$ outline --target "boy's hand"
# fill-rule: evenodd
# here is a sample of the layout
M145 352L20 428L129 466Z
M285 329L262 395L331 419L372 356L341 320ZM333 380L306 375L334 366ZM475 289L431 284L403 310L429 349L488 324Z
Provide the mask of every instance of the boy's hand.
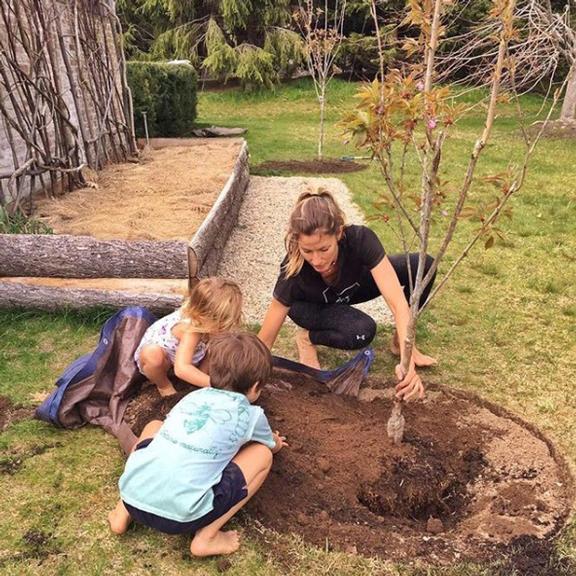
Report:
M275 431L274 433L273 431L273 437L276 445L272 451L275 454L281 450L284 447L290 445L286 442L286 438L285 436L281 436L279 432Z

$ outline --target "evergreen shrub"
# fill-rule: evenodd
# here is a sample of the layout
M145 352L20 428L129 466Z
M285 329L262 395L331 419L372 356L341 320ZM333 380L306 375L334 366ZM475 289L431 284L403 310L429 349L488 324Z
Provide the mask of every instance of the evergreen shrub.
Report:
M145 137L144 122L142 112L147 112L148 133L150 137L173 137L188 136L193 128L197 112L197 74L194 68L189 64L172 64L157 62L133 61L127 63L127 73L128 81L132 94L136 137Z

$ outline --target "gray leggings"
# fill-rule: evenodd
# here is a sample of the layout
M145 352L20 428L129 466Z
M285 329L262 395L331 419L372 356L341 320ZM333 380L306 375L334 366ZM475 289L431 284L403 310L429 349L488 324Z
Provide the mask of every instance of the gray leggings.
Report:
M347 304L324 304L296 301L290 308L288 315L297 325L309 331L311 343L340 349L353 350L365 347L372 341L376 333L376 322L367 314ZM381 296L380 292L370 272L366 271L366 276L360 279L361 288L354 294L350 304L356 304L368 301ZM403 288L405 297L409 301L411 293L408 269L405 254L388 256ZM413 282L415 278L418 264L418 254L412 253L410 257L410 264ZM431 281L425 289L420 300L420 307L425 303L430 293L435 279L435 274ZM426 262L425 275L434 261L431 256L427 256Z

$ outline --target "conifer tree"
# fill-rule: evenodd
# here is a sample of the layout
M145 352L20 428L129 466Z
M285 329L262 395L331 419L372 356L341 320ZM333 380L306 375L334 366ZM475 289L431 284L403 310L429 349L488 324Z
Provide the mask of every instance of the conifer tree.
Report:
M209 76L223 79L236 78L245 86L252 87L270 86L284 76L289 74L303 61L302 45L299 35L285 27L290 23L289 0L118 0L118 10L123 22L131 57L159 59L189 59L197 69L203 68Z

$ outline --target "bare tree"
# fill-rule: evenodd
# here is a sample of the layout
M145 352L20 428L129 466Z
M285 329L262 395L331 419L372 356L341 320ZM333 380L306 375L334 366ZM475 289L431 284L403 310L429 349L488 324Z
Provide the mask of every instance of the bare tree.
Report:
M346 6L346 0L335 0L329 4L328 0L324 0L324 8L315 7L313 0L300 0L298 9L294 14L294 19L304 38L304 45L307 67L313 81L320 109L319 133L317 155L318 159L322 160L324 146L326 97L327 87L335 72L334 63L343 38L343 29Z
M514 11L515 37L509 46L509 52L513 66L506 66L503 71L502 84L508 89L513 81L517 83L513 88L527 93L539 84L548 84L554 80L560 63L568 64L568 71L564 83L566 88L559 118L560 122L576 122L576 28L574 15L571 11L571 1L567 0L562 11L554 11L549 0L518 0ZM440 79L447 79L464 70L463 78L467 85L484 85L493 67L497 54L495 39L499 24L492 19L480 23L464 35L451 37L451 46L438 59L438 70Z
M512 195L518 192L525 180L528 164L542 131L532 137L524 130L524 156L518 167L511 166L503 173L490 177L500 188L500 194L479 216L480 226L435 287L425 305L418 306L423 292L440 265L453 238L459 221L471 209L476 215L478 210L467 203L480 157L491 135L497 108L501 99L503 77L508 74L510 89L514 89L514 63L511 47L518 33L515 27L515 0L494 0L489 20L497 41L491 67L487 72L489 93L485 108L484 126L471 151L468 163L451 200L451 213L444 205L449 191L442 178L442 167L447 161L445 144L453 125L468 109L457 103L450 88L438 82L437 68L438 52L444 33L443 19L448 15L453 3L447 0L409 0L405 23L419 29L419 36L407 41L405 49L413 55L413 64L404 66L402 70L391 70L385 75L381 66L381 78L362 88L358 95L361 104L343 120L344 127L360 146L368 148L379 163L385 186L381 197L390 198L398 219L397 230L406 255L415 247L420 255L416 275L411 278L410 319L406 339L402 344L402 370L407 373L414 343L417 320L427 304L431 301L477 242L481 240L489 247L498 231L495 224ZM433 213L443 213L436 220L445 223L435 245L439 246L432 266L425 275L425 259L430 250ZM401 401L395 401L388 429L389 436L399 443L402 439L404 426ZM420 193L412 194L407 179L407 164L414 155L417 160L410 168L420 173ZM377 17L377 1L371 0L373 17ZM414 200L419 208L418 218L414 214Z

